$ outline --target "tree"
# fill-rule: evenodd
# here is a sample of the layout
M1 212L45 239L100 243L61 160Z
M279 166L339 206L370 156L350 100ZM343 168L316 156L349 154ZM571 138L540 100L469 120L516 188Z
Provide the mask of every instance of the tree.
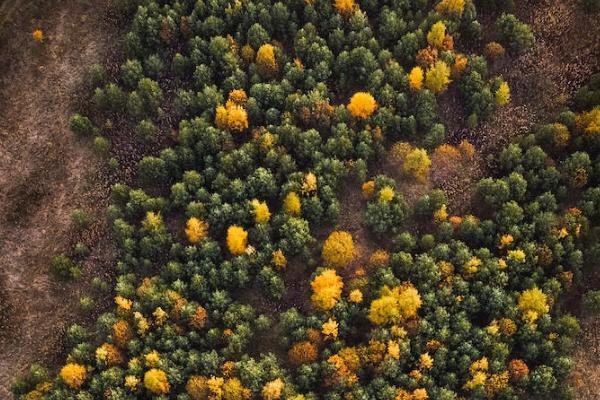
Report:
M500 33L502 41L513 51L517 53L520 53L532 46L534 36L529 26L521 22L513 15L504 13L496 20L496 25Z
M311 283L313 293L311 299L316 308L323 311L327 311L332 309L341 297L342 289L344 285L341 277L337 275L336 271L332 269L325 269L318 275L315 278Z
M380 297L372 302L369 311L369 320L376 325L399 323L416 316L421 304L421 298L416 288L411 285L391 288L385 287L381 290Z
M464 0L442 0L435 7L436 11L448 16L462 16L464 10L465 2Z
M266 223L270 220L271 214L267 205L265 202L261 202L254 198L251 202L252 211L254 215L256 224L262 224Z
M426 74L425 83L425 87L435 93L440 93L446 90L448 85L450 82L450 69L445 62L440 60L436 62L432 67L427 70Z
M377 103L371 94L364 92L356 92L351 98L349 103L347 107L350 112L353 116L361 119L365 119L369 118L377 108Z
M420 182L425 182L427 178L431 161L427 154L427 151L423 149L412 149L404 158L402 165L402 172L413 177Z
M227 245L230 252L234 256L243 254L247 248L247 243L248 233L241 227L233 225L229 227L227 231Z
M427 42L432 46L436 48L442 48L444 40L446 36L446 27L444 23L439 21L432 25L430 30L427 35Z
M495 93L495 101L497 105L502 106L507 105L510 100L510 89L507 83L506 82L502 82L499 86Z
M195 217L193 217L187 220L185 232L188 239L191 243L196 244L202 241L207 236L208 230L208 224L204 221Z
M418 66L412 68L408 76L409 88L413 91L417 92L420 91L423 85L424 74L422 68Z
M264 78L270 79L274 77L278 72L278 67L277 62L275 56L275 49L273 45L269 44L263 44L258 50L256 56L256 62L258 69L260 75Z
M345 17L349 17L353 15L357 7L354 2L354 0L335 0L334 4L336 11L340 14Z
M529 322L534 322L541 316L548 313L550 308L547 301L547 296L538 288L534 288L523 291L519 296L517 306L523 315L523 319Z
M322 250L322 258L325 265L337 268L343 268L348 266L354 259L356 255L356 252L353 239L350 233L343 231L333 231L324 242Z
M157 368L153 368L145 372L144 377L144 386L151 392L156 395L164 395L170 392L170 385L165 372Z
M317 346L309 341L302 341L294 344L288 351L288 359L292 365L299 366L303 364L315 362L318 357L318 350Z
M81 387L85 382L87 375L87 371L84 365L74 363L68 363L60 371L59 375L63 382L68 386L73 389L77 389Z

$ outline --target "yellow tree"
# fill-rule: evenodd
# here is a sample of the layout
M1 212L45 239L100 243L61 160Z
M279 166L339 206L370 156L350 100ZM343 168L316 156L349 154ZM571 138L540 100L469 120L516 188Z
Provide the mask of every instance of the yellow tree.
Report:
M392 288L384 287L381 292L381 296L372 302L369 313L369 318L372 323L379 325L393 323L399 323L416 316L421 304L421 298L416 288L410 284L399 287Z
M444 40L446 36L446 27L444 23L438 20L431 28L427 35L427 42L432 46L438 48L442 48L443 46Z
M343 282L341 277L337 275L336 271L332 269L326 269L318 275L311 283L313 293L311 299L316 308L325 311L332 309L341 297L343 285Z
M495 93L495 101L497 105L502 106L507 105L510 100L510 89L507 83L506 82L502 82L499 86Z
M242 254L246 251L247 247L247 241L248 233L241 227L233 225L228 228L227 233L227 245L229 250L232 255L238 255Z
M447 64L443 61L439 60L427 71L425 81L425 86L430 90L435 93L440 93L446 90L450 81L449 77L451 71Z
M410 151L405 157L402 166L402 172L413 177L417 180L424 183L427 179L431 162L426 150L417 148Z
M408 78L409 88L413 91L417 92L421 90L423 85L424 75L423 70L421 67L417 66L413 67L408 76Z
M186 226L185 232L188 239L191 243L195 244L200 242L206 237L208 229L208 224L204 221L196 217L192 217L187 221Z
M369 93L365 92L356 92L351 98L349 103L347 107L351 114L355 117L363 119L367 119L377 108L377 103L373 96Z
M437 12L441 13L448 16L462 16L464 10L465 0L443 0L437 4L435 8Z
M272 78L276 75L278 71L278 67L275 56L275 49L273 45L269 44L263 44L258 50L256 56L256 63L258 70L259 74L264 78L268 79Z
M335 0L334 5L337 12L341 15L347 17L349 17L353 15L355 11L356 7L354 1L355 0Z
M342 268L347 266L356 257L356 252L353 239L350 233L343 231L333 231L323 244L322 253L322 258L325 265L337 268Z

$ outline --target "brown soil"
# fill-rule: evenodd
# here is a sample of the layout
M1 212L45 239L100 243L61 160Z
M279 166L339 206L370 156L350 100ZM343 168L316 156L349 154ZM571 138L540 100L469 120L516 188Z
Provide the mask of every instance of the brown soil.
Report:
M17 1L3 3L10 6L12 26L7 40L0 45L1 73L0 90L0 350L0 398L10 398L9 389L13 379L23 373L32 362L40 361L53 366L62 355L64 330L70 323L85 320L78 310L78 299L89 291L91 277L105 274L110 269L115 250L106 234L102 214L107 201L108 188L100 159L92 150L89 142L75 137L68 128L68 120L80 101L83 81L90 65L98 62L104 64L111 41L104 19L106 2L57 1L45 3L48 7L41 20L26 20L28 2ZM49 260L58 253L67 252L76 241L84 241L93 251L82 264L83 278L75 283L58 282L48 275ZM83 233L74 234L69 217L75 207L84 209L95 223ZM46 39L40 44L33 42L30 32L37 28L43 29Z

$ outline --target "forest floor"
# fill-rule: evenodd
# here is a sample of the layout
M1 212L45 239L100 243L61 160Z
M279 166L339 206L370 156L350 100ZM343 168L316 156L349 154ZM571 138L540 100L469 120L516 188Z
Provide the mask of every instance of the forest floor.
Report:
M3 11L12 9L13 20L9 25L10 39L0 44L0 350L0 399L9 398L10 382L36 360L53 366L64 356L63 331L70 323L87 318L77 311L78 299L89 290L89 280L95 275L109 275L116 251L105 230L103 212L108 200L108 182L102 161L92 150L89 142L74 137L68 129L68 118L77 108L83 97L83 85L88 68L94 63L104 64L110 58L119 34L105 19L107 1L57 0L51 3L40 20L16 18L27 5L27 0L6 0L0 7L0 24L6 27L7 20L2 18ZM443 96L440 111L452 142L468 139L477 146L479 158L461 179L448 182L445 188L450 194L451 212L462 212L469 203L472 186L480 177L493 172L485 161L487 155L497 153L512 137L529 131L534 125L548 120L569 101L574 92L599 68L600 50L600 25L573 0L542 0L535 2L519 2L515 14L531 25L536 37L534 47L519 57L507 56L494 64L492 70L505 78L511 87L513 100L475 130L465 129L466 117L459 101L451 92ZM584 330L575 353L576 368L573 380L581 400L600 398L600 346L600 319L588 319L581 322ZM48 276L48 265L53 255L67 250L77 238L89 245L92 252L83 265L85 278L74 283L57 282ZM351 231L363 251L361 262L376 248L355 216L363 210L358 188L347 188L340 227ZM69 215L75 207L86 210L95 224L80 237L73 233ZM31 39L31 31L39 27L45 31L46 41L37 47ZM495 39L493 31L482 16L487 40ZM304 283L291 292L306 294L309 288ZM423 189L402 185L402 190L421 193ZM295 282L298 276L285 278ZM299 299L289 299L290 304Z
M115 31L108 29L104 18L106 2L62 1L45 2L43 8L34 10L39 18L29 19L34 2L10 0L3 3L0 13L4 37L0 49L0 189L0 350L0 399L10 399L9 389L12 380L23 373L36 360L53 366L64 355L63 332L71 323L88 319L79 312L78 299L89 291L91 277L108 274L116 250L105 232L103 215L108 199L108 186L102 161L94 152L89 141L76 138L68 128L68 120L81 101L86 73L93 63L104 64L117 37ZM61 252L67 252L77 239L86 243L92 251L83 264L83 278L73 283L58 282L48 274L51 257ZM93 223L84 233L73 233L70 215L76 207L85 210ZM34 43L30 32L41 27L45 36L44 43Z

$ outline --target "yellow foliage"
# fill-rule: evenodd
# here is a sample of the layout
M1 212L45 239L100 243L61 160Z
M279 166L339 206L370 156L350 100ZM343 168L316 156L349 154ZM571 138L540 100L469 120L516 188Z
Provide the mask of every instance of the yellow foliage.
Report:
M455 58L454 64L452 68L451 74L454 79L459 79L463 72L466 68L468 63L468 58L461 54L457 54Z
M154 368L147 371L144 375L144 385L148 390L157 395L163 395L168 393L170 389L170 385L168 381L167 376L165 372L159 369Z
M586 134L591 135L600 134L600 105L590 111L580 114L576 115L576 125L578 130Z
M131 390L134 391L137 389L139 382L139 380L136 376L132 375L127 375L125 378L124 385Z
M420 355L419 362L419 369L423 370L427 370L432 368L433 366L433 360L429 353L425 353Z
M438 20L431 28L427 35L427 42L432 46L438 48L442 48L443 44L446 34L446 27L444 23Z
M384 267L388 265L390 260L390 256L388 252L382 249L376 249L372 254L369 259L369 264L371 267L380 268Z
M469 276L475 274L478 270L482 263L480 259L476 257L473 257L467 261L464 265L463 267L465 275Z
M267 204L256 199L251 201L251 206L252 206L256 224L261 224L265 223L269 221L271 215Z
M513 243L514 239L512 235L510 234L503 234L500 239L500 243L499 247L502 248L506 247Z
M271 381L265 384L262 389L261 393L264 400L277 400L281 399L285 385L285 383L279 378Z
M337 275L336 271L332 269L326 269L316 277L311 283L313 293L311 299L316 308L326 311L332 309L341 297L343 282L341 277Z
M133 305L133 301L124 297L117 295L114 300L118 308L118 311L122 313L126 313L131 310L131 309Z
M462 16L464 10L465 0L443 0L437 4L435 8L437 12L450 16Z
M399 323L416 316L421 304L421 298L416 288L409 284L403 286L392 288L384 287L381 292L381 296L372 302L369 313L369 318L372 323L379 325L393 323Z
M120 351L117 347L112 344L108 343L104 343L97 348L95 352L97 362L102 362L109 366L114 366L119 364L124 361L123 357Z
M246 251L247 247L247 243L248 233L241 227L234 225L228 228L227 233L227 245L229 250L232 255L241 255Z
M413 149L408 153L404 159L402 166L402 172L409 175L413 177L417 180L424 183L427 179L427 177L431 163L431 161L425 149Z
M189 396L194 400L204 400L208 399L209 391L207 385L207 378L203 376L193 375L188 380L186 386L186 391Z
M300 199L295 192L291 192L286 195L283 203L284 211L289 214L293 216L299 216L301 212L301 204Z
M34 41L38 42L42 42L44 39L44 35L42 30L41 29L37 29L32 32L32 37Z
M204 221L196 217L192 217L187 221L186 226L185 232L188 239L191 243L195 244L200 242L207 236L208 228L208 224Z
M357 303L357 304L362 302L363 300L363 295L360 289L353 289L349 294L349 298L350 302Z
M343 16L348 17L352 16L354 13L356 9L356 4L355 6L354 0L335 0L334 5L335 8L338 13Z
M226 380L225 381L222 387L222 396L223 400L247 400L251 398L252 394L251 390L244 387L239 379L234 377Z
M430 90L435 93L440 93L446 90L450 82L450 69L444 61L438 60L432 67L427 70L425 81L425 86Z
M363 119L367 119L377 108L377 103L373 96L369 93L365 92L356 92L351 98L349 103L347 107L351 114L355 117Z
M231 91L230 92L228 96L228 100L231 101L236 104L240 105L244 105L247 101L248 97L246 93L243 89L235 89Z
M194 315L191 317L190 322L191 325L196 328L199 329L203 328L206 324L208 317L208 316L207 312L205 308L201 306L198 306L195 311Z
M356 255L356 252L353 239L350 233L343 231L334 231L327 238L323 245L322 252L322 258L325 265L337 268L342 268L348 266L354 259Z
M412 391L412 400L427 400L428 398L428 394L426 389L424 388L418 388Z
M435 221L437 222L441 222L445 221L448 217L447 207L444 203L439 209L434 212L433 216Z
M279 249L272 252L272 259L273 263L276 267L280 269L284 269L285 268L287 264L287 260L284 253L281 249Z
M222 129L226 129L227 127L228 116L227 109L222 105L218 105L215 111L215 121L214 121L217 128Z
M530 289L524 291L519 295L517 307L523 314L524 319L532 323L536 321L540 316L549 312L550 308L548 302L547 295L543 293L538 287Z
M520 249L515 249L517 250L509 250L508 253L508 258L515 261L520 262L524 262L526 258L526 255L524 251Z
M157 213L151 212L147 212L145 218L142 222L142 226L149 231L157 231L161 228L163 224L162 217Z
M312 172L308 172L304 177L301 191L303 195L309 195L317 191L317 178Z
M128 323L124 320L118 320L113 324L112 329L112 333L116 343L119 347L124 348L126 347L128 343L131 339L131 334Z
M263 44L258 50L256 56L256 62L259 74L264 78L271 78L275 76L278 71L278 67L275 56L275 49L273 45L269 44Z
M493 59L503 56L505 53L505 49L500 43L496 42L490 42L485 45L484 53L488 58Z
M497 105L502 106L507 105L510 100L510 89L507 83L506 82L502 82L499 86L495 93L495 101Z
M417 66L412 68L408 76L408 79L409 87L411 90L416 92L421 90L423 85L424 75L423 69L421 67Z
M361 189L363 198L368 200L372 197L375 189L375 182L372 180L365 182L362 185Z
M554 136L554 144L559 147L564 147L569 143L570 137L570 133L568 128L563 124L557 123L552 124Z
M232 131L241 132L248 128L249 124L246 110L242 107L238 105L233 105L227 109L227 127Z
M498 321L499 329L501 334L509 337L515 334L517 330L517 328L516 323L512 320L508 318L502 318Z
M508 371L502 371L504 372L497 373L490 375L487 381L485 389L486 389L486 394L489 400L490 399L494 398L496 394L504 390L508 386L509 380L509 375Z
M59 375L65 384L71 388L76 389L82 386L86 379L87 373L85 366L75 363L68 363L60 371Z
M394 190L393 188L389 186L384 186L379 192L379 201L383 203L387 203L391 201L394 197Z
M336 321L331 318L329 318L322 326L322 330L321 332L327 337L337 338L338 334L338 325L337 321Z
M291 364L297 366L308 363L311 363L317 360L319 352L317 346L309 341L296 342L289 350L288 353L288 358Z

